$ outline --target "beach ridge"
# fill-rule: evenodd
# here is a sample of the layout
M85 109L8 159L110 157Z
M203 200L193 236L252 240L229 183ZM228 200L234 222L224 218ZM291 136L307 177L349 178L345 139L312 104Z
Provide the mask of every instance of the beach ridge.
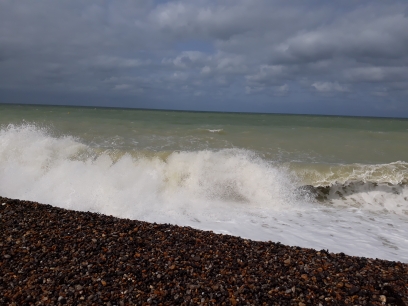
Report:
M399 262L338 254L271 242L262 242L174 225L153 223L117 218L96 213L73 211L29 201L16 200L0 197L0 217L1 221L0 240L1 259L0 264L0 305L7 305L180 305L356 305L408 305L408 264Z

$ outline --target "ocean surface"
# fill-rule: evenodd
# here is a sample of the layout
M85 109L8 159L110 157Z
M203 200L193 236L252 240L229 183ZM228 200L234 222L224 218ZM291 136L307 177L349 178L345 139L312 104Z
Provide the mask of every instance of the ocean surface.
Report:
M408 262L408 119L396 119L260 114L210 113L96 108L4 105L0 105L0 196L30 200L75 210L96 212L125 218L181 225L258 240L271 241L355 255Z

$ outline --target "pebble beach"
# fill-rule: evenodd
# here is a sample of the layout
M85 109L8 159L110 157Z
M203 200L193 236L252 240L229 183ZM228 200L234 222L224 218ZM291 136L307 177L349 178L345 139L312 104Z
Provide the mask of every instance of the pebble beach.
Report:
M284 245L277 242L258 242L237 237L172 225L150 223L112 217L94 213L67 210L33 202L16 200L0 197L0 217L1 221L0 240L0 305L204 305L408 305L408 264L399 262L353 256Z

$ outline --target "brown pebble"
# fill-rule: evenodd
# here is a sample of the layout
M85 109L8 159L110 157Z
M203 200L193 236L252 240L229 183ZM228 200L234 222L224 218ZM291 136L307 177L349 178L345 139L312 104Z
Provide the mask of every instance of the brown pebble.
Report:
M122 219L86 212L76 212L32 202L13 200L0 197L0 214L8 218L2 218L0 234L0 294L0 305L37 305L41 304L66 305L161 305L197 304L212 305L308 305L408 305L408 267L406 263L352 256L283 245L279 243L254 241L237 237L166 224L158 224Z

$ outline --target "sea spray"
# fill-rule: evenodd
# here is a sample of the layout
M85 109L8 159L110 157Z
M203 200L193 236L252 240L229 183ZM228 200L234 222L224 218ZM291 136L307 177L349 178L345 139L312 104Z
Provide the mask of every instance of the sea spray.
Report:
M69 136L56 138L49 135L45 129L37 129L33 125L11 126L1 130L0 168L3 175L10 177L1 184L2 192L8 195L24 198L36 195L36 199L53 203L60 202L60 195L70 204L76 197L79 202L95 203L100 200L100 192L93 194L90 190L104 190L105 198L121 197L124 192L134 193L128 200L139 204L168 201L174 198L180 201L191 198L205 203L215 201L230 203L242 203L246 205L267 206L276 209L287 209L294 200L292 195L295 187L289 175L271 163L263 160L251 151L240 149L226 149L218 151L173 152L165 156L158 154L132 151L118 155L116 150L101 150L90 147ZM37 198L55 196L58 200L50 198ZM107 194L109 189L113 195ZM74 194L68 190L75 190Z

